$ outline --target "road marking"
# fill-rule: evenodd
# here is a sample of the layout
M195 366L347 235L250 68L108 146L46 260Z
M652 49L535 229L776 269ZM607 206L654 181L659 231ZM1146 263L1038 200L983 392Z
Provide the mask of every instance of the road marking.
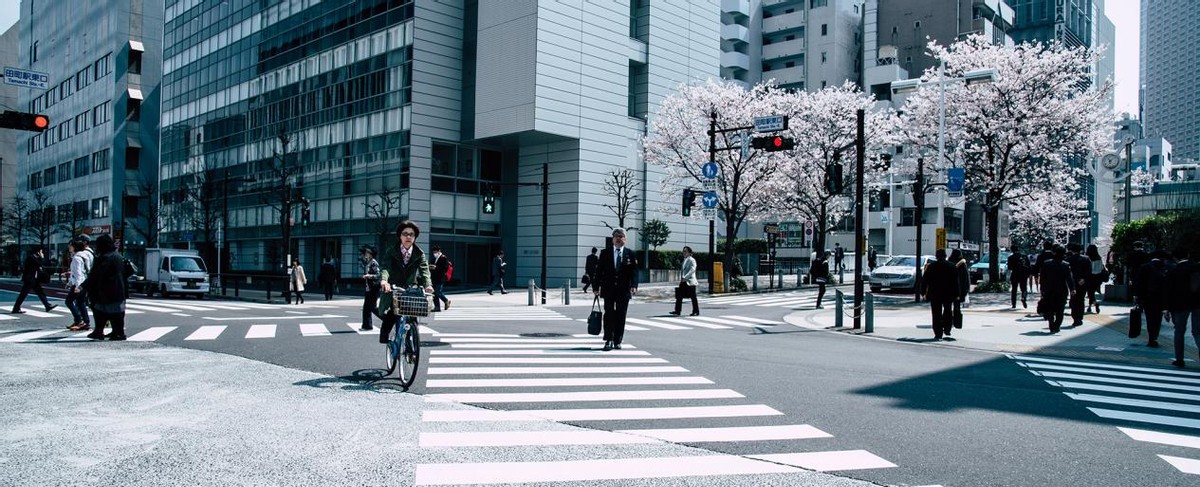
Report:
M679 443L752 441L799 439L829 438L833 436L810 425L779 425L775 426L729 427L619 430L616 432L642 436L646 436L670 442Z
M260 324L258 325L251 325L245 336L246 339L257 338L273 338L276 333L277 325L271 324Z
M526 349L533 348L551 350L577 349L588 350L600 350L599 338L585 343L563 343L563 347L557 348L546 348L549 344L544 343L536 344L530 344L506 343L502 344L496 343L450 343L450 347L458 349L468 349L472 348L477 349ZM623 348L633 349L638 347L630 345L622 345ZM596 345L589 346L589 343ZM564 347L574 347L568 349Z
M660 441L653 438L641 437L613 432L581 429L569 431L500 431L444 433L420 433L419 444L421 448L438 447L482 447L527 446L578 445L606 445L629 444L660 443Z
M63 330L42 330L38 331L28 332L1 338L0 337L0 342L22 342L36 339L52 335L60 332Z
M189 317L192 315L181 313L172 313L173 316L184 317Z
M714 384L711 380L701 377L617 377L595 378L534 378L512 379L429 379L426 383L426 388L463 388L486 387L547 387L570 386L651 385L678 384Z
M1200 372L1195 372L1167 369L1112 364L1071 360L1045 358L1032 356L1018 355L1009 355L1009 357L1019 361L1028 362L1041 362L1068 365L1077 365L1098 368L1124 370L1144 372L1151 372L1168 375L1180 375L1200 378Z
M299 324L299 326L302 336L308 337L309 336L331 336L331 334L324 324L320 323L314 324Z
M730 326L712 324L701 321L694 321L689 319L669 317L656 318L663 321L688 325L695 327L698 327L712 329L730 329Z
M10 314L0 314L0 321L9 320L14 320L18 319L17 317Z
M518 338L521 336L517 334L482 333L445 333L433 332L432 334L441 337L464 337L487 338Z
M763 325L785 325L786 323L779 321L768 320L764 319L747 317L734 315L721 316L724 318L729 318L747 322L755 323Z
M148 311L162 312L167 313L178 311L177 309L147 305L139 303L135 303L127 302L126 305L127 310L130 309Z
M62 338L57 340L59 342L78 342L91 341L91 339L86 336L92 332L88 332L83 332L67 337Z
M513 338L497 338L475 337L456 337L445 335L439 335L439 340L448 343L541 343L545 344L566 343L572 344L583 343L595 343L597 338L578 339L574 338L523 338L519 337Z
M668 363L664 358L628 358L614 357L610 358L600 357L574 358L531 358L495 357L491 358L485 357L430 357L429 364L582 364L587 363L594 364L601 363L605 364Z
M1156 388L1180 390L1185 391L1200 392L1200 387L1194 386L1188 386L1173 384L1123 379L1064 373L1035 371L1031 370L1030 372L1036 375L1051 378L1086 380L1096 382Z
M415 466L415 485L449 485L589 481L595 480L657 478L784 473L798 473L804 470L789 466L731 455L704 455L685 457L625 458L593 460L527 462L503 462L420 464Z
M223 310L247 310L251 308L245 306L237 305L231 305L210 303L206 303L203 307L213 308Z
M309 315L305 316L283 316L261 317L215 317L203 316L202 319L217 321L235 321L258 320L284 320L307 319L334 318L347 318L343 315Z
M724 318L697 316L691 318L691 319L734 326L754 328L762 325L737 321Z
M1087 409L1099 416L1104 418L1124 420L1174 426L1200 429L1200 419L1194 419L1171 416L1140 413L1088 407Z
M684 330L689 328L686 327L670 324L659 323L652 321L635 318L627 318L627 322L631 322L640 325L671 330Z
M430 350L429 355L550 355L573 355L577 356L584 355L609 356L649 356L649 352L638 350L614 350L606 352L596 349L543 350L469 350L460 349L456 350Z
M1059 365L1027 363L1023 365L1032 369L1043 370L1052 370L1068 372L1076 372L1085 373L1103 376L1109 376L1122 377L1136 379L1143 379L1192 383L1196 382L1195 378L1183 377L1175 377L1152 374L1111 370L1101 370L1077 367Z
M690 371L682 367L676 366L601 366L587 367L582 367L430 367L427 372L428 375L509 375L532 374L602 374L609 373L618 374L622 373L639 374L662 373L685 373Z
M686 390L650 390L628 391L592 391L536 393L475 393L453 394L430 394L425 396L427 402L492 403L558 402L616 401L639 400L718 399L741 398L745 396L730 389L690 389Z
M186 311L213 311L216 309L210 307L190 305L173 303L153 302L154 305L162 307L176 308L170 311L188 310Z
M373 328L368 330L361 330L361 323L346 322L346 325L353 331L358 334L363 335L372 335L377 331Z
M428 422L518 421L535 421L540 420L561 421L589 421L710 418L765 416L780 415L784 414L767 405L750 405L661 407L635 408L556 409L518 410L500 411L481 409L467 410L428 410L423 412L421 421Z
M41 318L57 317L61 317L64 315L51 312L47 312L39 311L31 309L26 309L24 312L30 316Z
M849 450L847 451L836 451L756 455L748 455L748 457L785 464L822 472L896 467L896 465L881 458L865 450Z
M1072 389L1092 390L1097 391L1146 396L1164 399L1179 399L1193 401L1200 401L1200 395L1195 395L1152 390L1121 387L1065 381L1054 381L1046 380L1046 382L1057 387Z
M1200 437L1166 433L1132 428L1118 427L1117 429L1124 433L1133 439L1138 441L1200 449Z
M128 341L154 341L164 336L177 328L174 326L165 326L163 327L151 327L136 334L128 337Z
M1158 455L1158 457L1166 461L1179 470L1184 473L1193 474L1200 474L1200 460L1185 458L1163 455Z
M223 325L219 325L215 326L202 326L197 329L184 340L214 340L220 336L220 335L227 327Z
M1087 394L1063 393L1075 400L1090 402L1095 402L1127 406L1148 408L1155 409L1163 409L1173 411L1200 413L1200 405L1193 405L1170 402L1152 401Z

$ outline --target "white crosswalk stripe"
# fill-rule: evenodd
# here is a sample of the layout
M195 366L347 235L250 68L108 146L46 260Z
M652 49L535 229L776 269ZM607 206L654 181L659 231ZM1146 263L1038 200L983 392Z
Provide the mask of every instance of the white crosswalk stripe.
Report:
M474 308L456 307L436 313L434 318L438 321L481 321L485 322L506 321L556 321L565 320L570 321L571 319L551 309L534 306L532 307L488 307Z
M1082 403L1086 409L1099 417L1137 424L1196 431L1197 435L1176 434L1128 427L1117 428L1135 441L1200 449L1200 393L1200 387L1184 384L1196 384L1200 379L1200 373L1189 371L1104 363L1072 359L1063 359L1018 355L1008 355L1017 363L1052 386L1063 389L1066 396ZM1200 474L1200 459L1160 455L1161 459L1183 473Z
M754 403L734 390L713 388L711 379L686 375L686 368L666 366L628 366L632 363L667 363L640 350L563 350L578 340L489 336L484 334L462 334L438 338L457 338L455 344L505 346L509 348L455 350L442 347L430 351L425 384L427 409L423 411L419 447L440 449L448 459L456 456L444 449L503 447L528 450L533 461L521 461L520 453L513 453L513 461L493 463L454 462L417 464L414 485L459 485L483 483L599 481L620 479L641 480L799 472L805 470L832 471L896 467L893 463L864 450L821 451L810 446L794 451L792 443L833 437L814 426L789 422L785 414L767 405ZM746 453L679 457L647 453L646 448L708 442L747 442ZM578 460L573 445L607 446L616 458ZM536 425L547 422L589 422L589 429L548 429ZM445 408L444 402L489 404L488 409ZM546 448L563 447L562 455L546 453ZM656 429L628 428L639 421ZM533 376L526 378L496 377L510 373ZM605 430L606 421L627 429ZM638 448L622 456L626 444ZM553 461L541 461L545 456L564 457ZM671 420L687 421L672 429ZM466 376L453 379L439 378L448 375ZM607 371L612 377L594 377Z

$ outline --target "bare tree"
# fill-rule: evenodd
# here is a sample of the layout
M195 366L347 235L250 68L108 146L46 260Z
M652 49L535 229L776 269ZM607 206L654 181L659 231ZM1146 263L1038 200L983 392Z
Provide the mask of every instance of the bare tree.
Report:
M28 229L39 245L46 246L51 237L58 232L54 225L56 208L52 201L53 197L46 191L41 188L32 193L31 200Z
M158 197L158 182L154 180L147 180L139 184L142 193L147 200L144 212L140 212L141 218L126 219L128 223L136 233L142 236L146 242L146 247L151 248L158 246L158 234L165 229L168 219Z
M213 262L216 255L216 231L222 215L217 199L220 182L214 175L216 170L211 167L212 163L206 161L202 169L189 175L189 180L185 179L181 184L181 188L186 204L190 210L187 215L187 221L188 227L199 231L204 244L204 257L206 261Z
M13 235L16 239L18 248L22 245L23 239L27 231L32 207L28 197L25 193L20 193L10 199L9 203L4 209L4 231L9 234Z
M293 142L292 138L282 126L276 137L278 148L274 149L269 170L271 175L271 181L262 194L263 202L276 210L280 218L280 223L283 247L282 252L274 253L268 251L267 256L277 264L281 264L280 258L284 258L291 253L291 240L292 210L293 205L304 198L299 196L296 186L297 182L293 177L300 173L301 168L297 160L295 149L289 149Z
M640 185L636 178L635 172L629 169L614 170L609 173L605 181L604 193L615 198L616 204L604 204L603 206L613 212L617 219L617 227L624 228L628 231L638 230L626 226L626 219L632 216L636 216L639 212L631 210L640 199L637 195L637 191ZM602 220L605 226L611 229L615 227Z
M367 216L372 222L376 230L377 248L381 249L385 248L389 237L393 232L397 223L393 218L393 210L398 218L401 200L401 193L398 189L385 185L383 188L373 193L364 204Z

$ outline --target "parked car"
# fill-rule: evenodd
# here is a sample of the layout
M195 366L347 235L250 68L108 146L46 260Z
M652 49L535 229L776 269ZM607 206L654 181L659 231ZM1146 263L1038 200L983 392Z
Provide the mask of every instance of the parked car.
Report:
M869 278L869 284L872 292L878 292L885 288L896 290L914 290L916 257L911 255L899 255L891 258L871 272ZM934 260L934 256L924 254L921 261L922 268Z
M984 276L988 273L989 259L989 255L985 253L980 260L969 267L970 282L974 284L982 280ZM999 270L1001 279L1007 279L1007 261L1012 252L1003 251L1000 255L999 266Z

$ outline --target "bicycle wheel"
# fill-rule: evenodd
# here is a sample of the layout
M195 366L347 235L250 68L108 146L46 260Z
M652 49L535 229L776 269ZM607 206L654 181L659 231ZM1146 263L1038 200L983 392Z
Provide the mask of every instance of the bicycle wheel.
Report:
M399 363L399 375L402 386L406 389L411 386L414 381L419 367L420 357L420 341L417 320L407 319L404 334L404 338L399 342L400 350L397 359Z
M394 324L388 335L388 343L385 344L385 359L386 369L385 376L390 375L396 368L401 349L399 336L402 332L404 321L402 317L398 322Z

